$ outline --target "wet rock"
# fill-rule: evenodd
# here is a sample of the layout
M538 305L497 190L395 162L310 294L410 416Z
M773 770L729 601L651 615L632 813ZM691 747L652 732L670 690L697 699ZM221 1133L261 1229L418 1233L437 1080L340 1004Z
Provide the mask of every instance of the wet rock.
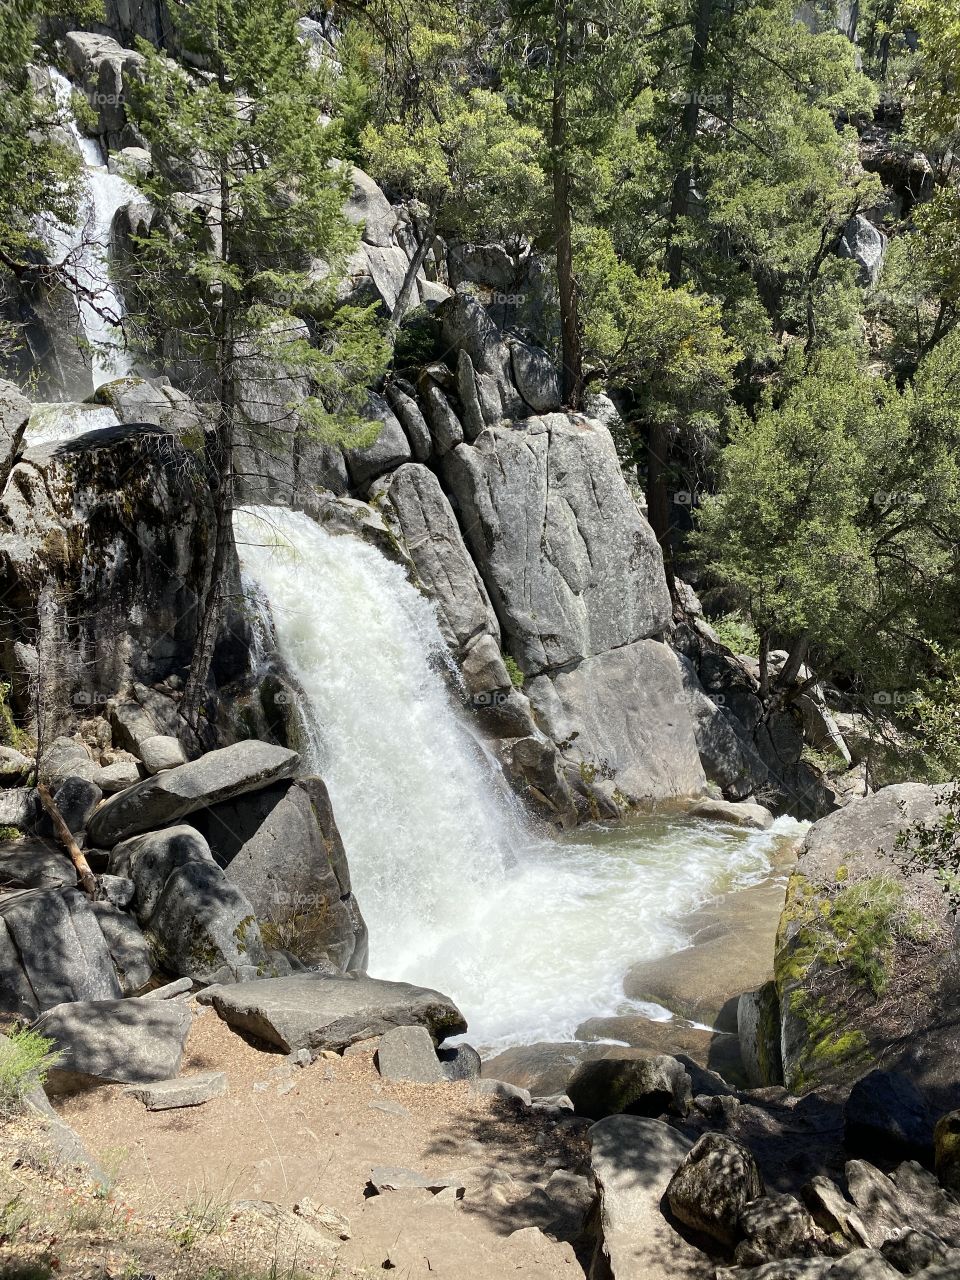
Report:
M350 1043L383 1034L395 1026L424 1025L436 1040L466 1032L466 1023L456 1006L446 997L430 989L368 978L299 974L288 977L247 981L227 986L212 986L198 995L200 1002L212 1004L218 1014L234 1028L252 1034L288 1052L301 1048L342 1051Z
M713 821L724 822L756 830L765 830L773 824L774 818L768 809L758 804L742 802L735 803L714 799L701 799L690 810L691 816L704 818Z
M708 1133L703 1136L686 1155L667 1186L666 1198L675 1217L689 1227L728 1246L735 1244L739 1236L739 1223L746 1206L764 1193L763 1183L754 1158L743 1145L719 1133Z
M144 780L106 802L95 815L89 826L90 839L99 845L109 847L131 836L177 821L201 808L265 787L293 774L299 762L297 753L270 744L248 740L208 753L197 760Z
M171 1078L177 1074L192 1018L189 1008L180 1001L110 1000L106 1001L85 1001L58 1005L45 1013L35 1028L51 1041L60 1058L48 1074L46 1084L47 1092L64 1093L103 1083L146 1083Z
M147 1085L132 1085L123 1092L136 1098L150 1111L177 1109L201 1105L217 1097L227 1094L227 1078L223 1072L206 1072L183 1077L157 1081Z
M446 1079L437 1055L431 1034L424 1026L400 1026L386 1031L380 1040L376 1056L378 1069L382 1078L392 1080L411 1081L427 1084L440 1083Z
M900 1073L874 1070L855 1083L845 1106L845 1142L850 1153L870 1158L929 1160L933 1149L933 1120L925 1099L910 1079Z
M676 1169L691 1148L690 1141L661 1121L619 1114L604 1119L589 1129L592 1167L600 1198L599 1229L599 1256L590 1274L600 1278L605 1264L614 1280L676 1280L681 1275L687 1280L713 1280L715 1269L709 1258L689 1243L664 1216L662 1205L666 1189Z
M700 1066L715 1072L730 1084L744 1086L748 1083L741 1060L740 1041L732 1034L688 1025L675 1019L656 1021L637 1015L624 1015L605 1018L593 1018L580 1025L575 1033L577 1039L587 1042L617 1041L650 1054L683 1055Z
M692 1103L692 1091L690 1079L682 1064L674 1058L663 1055L654 1057L611 1057L583 1063L569 1080L565 1090L578 1113L596 1120L619 1113L653 1117L668 1111L681 1117L687 1113Z

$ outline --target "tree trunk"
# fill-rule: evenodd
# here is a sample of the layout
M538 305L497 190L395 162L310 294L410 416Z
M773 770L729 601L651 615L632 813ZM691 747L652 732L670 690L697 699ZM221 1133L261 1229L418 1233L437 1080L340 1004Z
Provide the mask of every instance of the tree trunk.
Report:
M556 42L552 106L551 147L553 179L553 228L555 244L561 328L563 402L573 409L580 408L583 391L583 364L579 317L579 306L572 254L572 214L570 202L569 158L567 152L569 123L567 105L568 53L570 10L568 0L556 0L555 12Z
M395 343L402 320L408 309L415 288L417 276L434 242L436 235L436 219L431 219L428 223L420 242L408 267L387 326L386 333L391 346Z
M690 58L688 99L685 105L682 130L682 163L674 179L668 223L666 264L670 285L675 288L680 284L682 276L682 248L677 242L678 223L688 214L693 174L693 155L698 127L703 83L710 32L713 0L697 0L693 42Z
M676 586L670 537L671 526L670 501L667 482L669 443L666 427L661 423L651 423L648 429L646 454L647 468L646 494L648 511L647 515L648 521L662 549L665 575L671 597L676 603Z
M811 634L805 629L796 640L776 681L776 687L780 690L788 690L796 680L805 659Z
M224 614L224 586L233 548L235 401L236 360L235 301L229 285L222 283L216 331L216 378L219 394L216 430L207 439L205 447L209 483L213 500L215 531L214 547L201 605L195 649L181 707L181 716L198 737L201 711L206 697L214 653ZM231 214L231 175L224 161L220 173L221 250L223 262L229 263L232 248L230 236ZM221 69L221 85L226 88L226 79Z

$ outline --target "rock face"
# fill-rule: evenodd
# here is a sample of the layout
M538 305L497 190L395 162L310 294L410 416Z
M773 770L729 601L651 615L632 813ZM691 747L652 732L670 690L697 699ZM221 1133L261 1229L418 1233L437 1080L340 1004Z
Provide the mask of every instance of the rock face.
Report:
M637 510L624 483L609 432L593 421L554 414L484 431L474 446L460 445L447 458L444 475L459 505L464 533L499 616L508 649L526 674L531 675L661 633L672 615L663 575L661 554L650 529Z
M35 1028L53 1042L53 1047L60 1055L56 1065L47 1075L47 1089L53 1092L69 1092L103 1083L144 1083L167 1079L177 1074L192 1017L189 1007L178 1001L115 1000L61 1004L47 1011Z
M661 1121L618 1114L604 1119L590 1128L592 1166L600 1197L600 1231L598 1249L589 1273L591 1280L600 1280L607 1274L618 1280L711 1280L716 1271L711 1260L687 1241L663 1214L663 1198L674 1172L692 1147L690 1141Z
M960 1045L954 1021L948 1014L960 995L960 974L954 940L954 925L936 875L906 864L907 854L897 849L897 834L911 823L932 821L938 814L936 789L916 783L888 787L820 820L809 830L789 887L777 940L776 980L781 1009L784 1076L788 1087L803 1090L829 1082L851 1082L882 1058L884 1069L900 1072L943 1110L960 1101L955 1074L944 1065L954 1060Z
M322 779L314 778L295 784L282 783L208 807L192 815L192 822L206 837L215 861L250 903L270 946L281 947L306 965L325 964L341 971L363 968L366 962L366 929L350 888L346 860Z
M11 614L2 634L3 666L12 684L11 705L27 724L32 719L31 678L38 669L42 674L49 723L42 727L49 742L73 720L85 717L98 699L139 679L156 680L189 661L196 637L196 601L202 587L202 553L213 531L210 496L186 453L173 437L150 427L125 426L27 450L14 467L0 501L0 589ZM231 616L229 625L235 635L246 635L247 623ZM240 585L235 559L228 570L232 591ZM222 677L225 670L219 655L216 666Z
M363 977L342 977L302 974L289 977L243 982L228 986L212 986L200 994L201 1003L211 1003L219 1015L236 1029L253 1035L288 1052L298 1049L342 1051L349 1044L383 1034L396 1026L425 1026L436 1041L467 1031L464 1017L448 998L429 989Z
M0 380L0 493L2 493L21 447L24 434L30 415L31 408L30 403L12 382Z
M256 741L245 741L209 753L197 760L144 780L107 801L95 815L89 827L90 839L103 847L110 847L131 836L176 821L198 810L292 776L299 762L299 755L287 749Z
M702 793L706 783L691 722L684 705L677 659L666 646L652 640L642 640L584 660L567 669L526 681L524 687L540 725L563 749L585 780L633 802L692 796Z

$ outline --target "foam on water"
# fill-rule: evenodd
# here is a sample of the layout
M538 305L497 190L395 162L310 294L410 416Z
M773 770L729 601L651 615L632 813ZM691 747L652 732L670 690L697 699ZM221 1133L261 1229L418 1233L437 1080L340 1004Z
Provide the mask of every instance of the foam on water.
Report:
M677 950L687 942L676 920L716 892L764 875L773 841L798 825L782 818L769 833L751 833L691 819L648 817L617 827L583 829L558 842L538 835L462 720L441 670L448 659L433 607L407 580L402 569L356 538L332 536L303 514L270 508L248 508L237 514L236 528L246 580L268 602L280 654L306 694L304 714L311 743L307 764L325 777L350 861L354 889L370 930L371 974L434 986L455 998L469 1021L471 1042L489 1051L515 1043L570 1038L579 1021L624 1010L623 975L632 962Z

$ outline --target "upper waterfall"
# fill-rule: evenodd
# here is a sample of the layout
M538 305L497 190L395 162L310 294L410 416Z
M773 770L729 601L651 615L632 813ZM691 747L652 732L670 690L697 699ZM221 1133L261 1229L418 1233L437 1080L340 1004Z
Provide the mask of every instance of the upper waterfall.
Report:
M72 87L69 80L54 68L50 72L55 98L66 127L76 141L85 164L86 188L74 226L66 226L51 219L44 223L43 232L54 265L66 264L75 280L81 323L89 345L94 388L132 371L133 359L125 346L120 323L124 313L122 297L111 278L109 264L112 222L117 210L127 202L140 198L140 193L122 177L109 171L98 142L81 135L71 105Z
M312 739L305 764L325 777L350 861L355 892L370 928L370 971L376 976L428 984L451 994L468 1017L471 1042L487 1048L519 1041L570 1038L579 1021L623 1006L622 978L629 963L686 945L674 919L719 890L767 871L767 852L789 818L761 835L683 819L646 819L624 828L580 831L561 842L540 838L467 729L440 670L448 657L432 605L408 582L403 570L357 538L330 535L304 514L276 508L245 508L235 519L245 578L261 590L269 604L281 656L307 695L303 712Z

